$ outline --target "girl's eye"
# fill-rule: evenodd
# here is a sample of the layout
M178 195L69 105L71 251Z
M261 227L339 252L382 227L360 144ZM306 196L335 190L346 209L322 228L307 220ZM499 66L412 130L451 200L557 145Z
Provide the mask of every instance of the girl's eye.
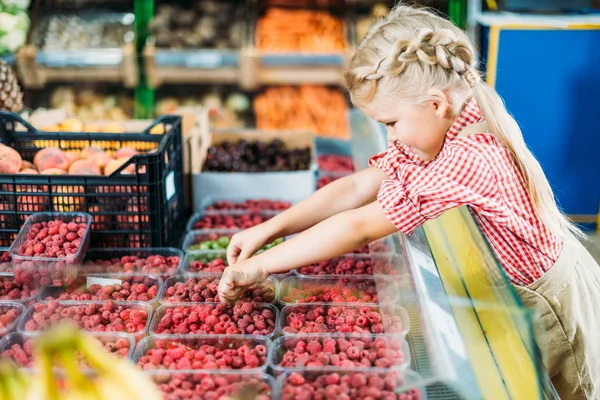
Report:
M384 124L387 128L388 127L392 128L395 124L397 122L388 122Z

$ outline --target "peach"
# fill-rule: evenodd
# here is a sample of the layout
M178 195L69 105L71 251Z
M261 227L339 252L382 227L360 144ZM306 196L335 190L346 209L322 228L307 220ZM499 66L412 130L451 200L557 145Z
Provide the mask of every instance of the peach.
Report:
M38 171L34 169L30 168L25 168L18 172L17 174L38 174Z
M59 168L48 168L46 169L41 171L40 174L43 175L66 175L67 173L68 172L64 170Z
M104 175L109 176L117 170L124 164L129 161L129 158L121 158L116 160L112 160L107 163L104 169ZM126 175L135 173L135 165L132 164L122 171L121 173Z
M23 159L21 167L21 171L25 169L35 169L34 163L24 160Z
M99 125L94 123L86 123L83 128L83 132L94 133L102 132L101 131L101 129Z
M81 132L83 129L83 123L77 119L73 118L70 118L65 120L60 124L62 132Z
M22 159L18 152L12 148L4 145L0 144L0 174L15 174L20 171L22 164Z
M105 154L104 150L101 149L97 147L91 146L90 146L83 149L80 154L81 159L90 159L100 154Z
M123 158L130 158L140 153L135 149L130 147L123 147L115 152L114 154L114 158L116 159Z
M34 164L39 171L42 171L51 168L57 168L67 171L71 163L69 156L64 152L60 149L55 147L49 147L41 150L35 155L34 160Z
M76 161L80 159L79 155L75 153L71 152L65 152L65 153L71 164Z
M78 160L73 163L70 167L68 171L70 175L101 175L100 169L93 160Z

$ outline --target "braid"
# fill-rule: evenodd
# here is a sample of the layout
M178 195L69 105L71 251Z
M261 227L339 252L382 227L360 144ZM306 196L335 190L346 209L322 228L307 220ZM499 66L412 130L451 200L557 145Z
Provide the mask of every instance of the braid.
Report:
M358 79L373 80L378 80L383 77L394 77L402 74L409 64L418 62L424 65L434 66L438 65L450 73L454 73L464 78L471 87L480 82L479 74L471 65L473 58L473 51L467 42L458 39L453 31L449 29L441 29L434 31L428 28L423 28L418 31L416 36L411 39L397 39L392 45L388 55L382 59L370 70L357 75Z

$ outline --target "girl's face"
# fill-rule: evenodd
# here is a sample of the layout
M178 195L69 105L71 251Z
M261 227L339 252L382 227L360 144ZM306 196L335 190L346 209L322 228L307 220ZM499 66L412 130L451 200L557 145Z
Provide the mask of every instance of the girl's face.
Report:
M388 143L392 143L397 140L402 144L410 147L412 151L425 161L433 159L441 151L446 134L454 121L449 110L449 105L445 98L427 101L419 104L413 104L394 102L377 96L373 101L361 108L368 116L385 125L388 136Z

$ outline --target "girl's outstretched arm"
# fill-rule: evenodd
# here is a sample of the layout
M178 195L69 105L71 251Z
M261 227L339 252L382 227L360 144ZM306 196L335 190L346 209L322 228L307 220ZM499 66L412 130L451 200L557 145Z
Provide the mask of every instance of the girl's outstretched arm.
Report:
M375 201L363 207L354 210L346 211L331 217L285 242L261 254L229 267L224 272L219 284L219 296L222 302L234 302L247 286L265 280L270 274L284 273L300 267L339 256L380 238L384 237L397 231L393 224L388 220L379 203Z

